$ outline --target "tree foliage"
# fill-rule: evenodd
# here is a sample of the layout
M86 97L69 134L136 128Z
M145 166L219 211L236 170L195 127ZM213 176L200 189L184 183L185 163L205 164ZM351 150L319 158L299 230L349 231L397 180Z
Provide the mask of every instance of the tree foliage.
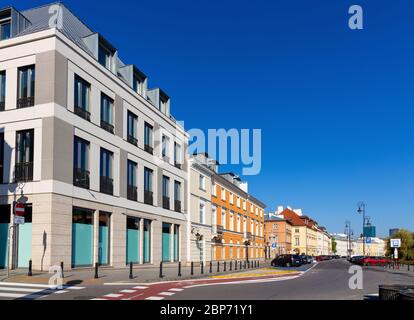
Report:
M402 260L410 260L410 261L414 260L414 234L410 231L403 229L402 229L397 232L391 237L387 239L386 244L386 252L387 256L393 255L394 249L390 247L390 239L401 239L401 247L398 252L398 258Z

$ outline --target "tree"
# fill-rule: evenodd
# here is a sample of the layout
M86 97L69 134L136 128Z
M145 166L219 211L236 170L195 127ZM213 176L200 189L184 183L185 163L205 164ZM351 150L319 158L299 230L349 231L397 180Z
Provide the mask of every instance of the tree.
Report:
M404 260L414 260L414 233L408 230L402 229L401 229L392 236L392 237L387 239L386 244L386 252L387 256L393 255L394 249L390 247L390 239L401 239L401 249L400 247L398 251L399 257L398 255L399 259Z
M337 252L337 243L335 239L333 237L332 240L332 252L336 254Z

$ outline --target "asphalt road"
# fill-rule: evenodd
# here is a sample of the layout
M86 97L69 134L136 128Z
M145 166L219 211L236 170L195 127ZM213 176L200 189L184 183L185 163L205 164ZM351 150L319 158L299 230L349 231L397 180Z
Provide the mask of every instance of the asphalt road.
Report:
M414 285L414 276L410 275L394 274L380 269L368 268L363 269L363 290L350 290L348 283L351 276L348 272L351 265L347 260L333 260L320 263L299 278L291 280L273 282L249 284L238 284L224 285L200 287L188 289L175 295L171 300L286 300L360 300L368 298L369 295L378 294L378 286L382 284L410 284Z

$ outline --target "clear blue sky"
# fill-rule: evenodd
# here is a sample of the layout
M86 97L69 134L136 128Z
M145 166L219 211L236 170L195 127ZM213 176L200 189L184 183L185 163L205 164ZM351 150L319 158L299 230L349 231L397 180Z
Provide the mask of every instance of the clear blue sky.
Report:
M343 232L345 220L351 220L356 234L361 232L361 219L356 212L356 203L361 200L367 202L367 212L381 235L387 235L389 227L404 227L414 230L414 145L413 141L414 95L414 6L412 1L344 1L340 0L286 1L215 1L211 0L143 1L84 1L66 0L65 4L93 29L100 32L117 47L123 60L135 64L149 76L151 87L161 86L171 97L173 114L178 120L185 120L186 128L262 128L263 167L260 176L248 177L251 192L273 209L280 204L301 208L333 232ZM353 3L364 7L364 31L351 31L348 27L348 9ZM15 3L16 7L22 9L48 2L32 0L24 3Z

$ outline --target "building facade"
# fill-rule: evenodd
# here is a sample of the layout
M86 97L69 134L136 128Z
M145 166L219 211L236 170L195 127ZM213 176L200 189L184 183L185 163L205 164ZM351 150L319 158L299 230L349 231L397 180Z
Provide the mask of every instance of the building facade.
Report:
M212 197L213 235L213 255L216 260L255 259L264 259L265 246L264 237L264 214L265 204L260 201L248 193L247 183L241 181L239 177L231 173L218 174L217 171L213 178Z
M268 252L267 256L271 258L282 254L288 254L292 252L292 223L285 219L274 217L265 220L265 241Z
M185 155L189 136L170 114L170 97L160 89L147 89L147 76L133 65L124 64L119 58L117 49L100 34L91 30L62 4L52 4L62 15L56 26L50 25L49 5L21 12L11 8L1 10L2 37L0 41L0 247L0 266L27 267L31 258L34 269L44 270L63 261L66 268L88 267L96 264L123 268L127 263L144 264L169 263L187 260L188 207L187 194L188 166ZM14 201L25 203L25 223L12 229L12 242L7 244L7 234L13 222Z

